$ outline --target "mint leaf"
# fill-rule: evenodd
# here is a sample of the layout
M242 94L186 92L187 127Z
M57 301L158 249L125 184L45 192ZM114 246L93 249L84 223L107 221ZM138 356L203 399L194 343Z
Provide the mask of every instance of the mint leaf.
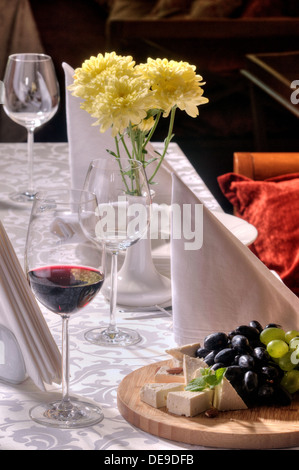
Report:
M215 374L217 378L218 383L217 384L221 383L222 380L225 373L227 369L228 368L220 368L215 371Z
M204 377L202 376L200 376L190 381L190 382L185 388L185 390L194 391L201 391L205 389L206 387L206 381Z
M191 391L195 392L198 391L202 391L206 389L211 389L215 388L219 384L220 384L222 380L226 370L226 368L220 368L215 371L210 368L200 369L202 375L190 381L185 388L186 391Z

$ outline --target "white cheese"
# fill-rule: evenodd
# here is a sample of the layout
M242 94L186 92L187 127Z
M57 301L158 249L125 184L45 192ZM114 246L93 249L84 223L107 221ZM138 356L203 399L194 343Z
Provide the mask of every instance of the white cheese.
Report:
M172 367L183 367L183 361L181 360L179 360L173 357L171 363L172 363Z
M230 410L234 410L247 409L247 406L234 388L224 376L221 383L215 387L213 406L221 411Z
M178 374L174 374L167 372L172 368L169 366L161 366L157 371L155 375L154 379L156 383L181 383L185 384L185 377L183 371Z
M140 399L144 402L156 408L160 408L166 406L166 402L168 393L172 391L180 391L184 390L184 384L176 383L166 383L162 384L158 383L148 383L143 386L140 391Z
M191 357L187 355L183 355L183 367L185 378L185 383L187 384L194 378L200 375L200 369L204 368L208 367L207 366L203 359L195 357Z
M201 346L200 343L194 343L186 345L185 345L178 348L174 348L166 350L166 353L172 356L180 361L183 361L183 356L186 355L193 357L195 357L196 350Z
M212 407L214 390L205 390L201 392L181 391L173 392L169 392L167 398L167 407L168 411L174 414L179 415L183 415L187 417L192 417L203 412Z

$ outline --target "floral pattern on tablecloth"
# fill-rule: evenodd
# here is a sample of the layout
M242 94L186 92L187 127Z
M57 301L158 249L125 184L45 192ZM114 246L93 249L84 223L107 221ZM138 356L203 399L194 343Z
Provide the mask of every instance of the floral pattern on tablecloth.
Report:
M166 359L165 349L175 346L172 331L172 319L168 316L138 320L139 312L120 312L118 318L118 322L137 329L142 337L142 342L127 349L101 347L88 343L83 336L85 331L96 326L107 324L110 307L100 294L82 313L72 316L69 327L70 333L70 391L102 406L105 416L102 422L91 428L75 430L62 430L39 425L30 420L28 413L31 407L38 402L48 398L45 393L37 389L29 377L24 383L15 386L0 382L0 449L5 450L133 450L139 449L152 450L184 450L200 448L161 439L142 431L128 423L120 414L117 407L117 388L124 377L131 372L143 366ZM26 144L0 144L0 217L21 263L23 262L26 235L30 213L30 205L26 207L10 202L9 193L23 187L27 177ZM68 147L66 143L43 144L38 142L34 147L34 180L38 188L68 187L70 179L68 155ZM209 207L216 210L219 206L198 176L196 185L196 173L186 165L186 158L173 143L170 148L168 162L176 166L177 173L182 172L184 179L189 178L189 184L196 186L200 197L206 200ZM49 327L59 347L61 343L61 322L60 318L48 312L41 306ZM53 385L52 390L56 391L57 387Z

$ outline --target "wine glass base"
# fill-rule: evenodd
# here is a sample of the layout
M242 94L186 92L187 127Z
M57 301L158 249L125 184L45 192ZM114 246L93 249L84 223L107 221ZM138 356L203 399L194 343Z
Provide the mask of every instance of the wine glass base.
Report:
M64 409L61 408L61 401L54 402L49 404L41 404L32 408L29 413L31 419L36 422L43 425L67 429L88 427L99 423L103 420L104 416L102 409L99 407L86 402L74 400L71 406Z
M35 191L23 190L25 191L18 192L14 192L9 194L10 199L15 202L20 203L29 203L33 201L36 193L36 191L34 192Z
M141 341L141 337L138 332L130 329L120 327L122 328L117 328L115 332L111 332L108 328L98 328L87 331L84 335L86 340L94 344L108 346L129 346L137 343Z

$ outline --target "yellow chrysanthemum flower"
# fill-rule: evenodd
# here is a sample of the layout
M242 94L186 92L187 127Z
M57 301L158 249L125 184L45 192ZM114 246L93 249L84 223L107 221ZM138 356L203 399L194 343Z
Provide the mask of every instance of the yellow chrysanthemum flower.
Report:
M132 153L131 157L140 160L145 165L146 146L153 136L159 122L160 116L168 117L170 113L168 134L165 140L164 149L157 166L148 181L151 183L163 160L173 135L173 129L175 113L178 107L192 117L196 117L198 113L198 106L208 102L207 98L203 97L202 77L196 74L196 68L188 63L164 59L148 59L146 64L136 65L131 56L120 56L112 52L91 57L83 63L81 68L75 70L73 85L68 87L72 94L82 99L81 107L97 120L93 123L100 126L100 131L104 132L110 128L116 140L116 155L119 151L119 142L124 142L123 137L126 132L132 142Z
M153 117L154 116L149 116L151 117L142 120L138 125L138 129L141 131L146 133L150 131L154 125L155 121Z
M188 63L183 61L179 62L173 60L169 61L166 59L158 59L154 60L148 57L147 63L136 66L137 71L143 73L144 77L150 80L152 90L155 91L155 98L156 100L155 107L162 109L164 112L164 117L168 116L172 108L176 106L192 117L198 116L198 106L208 102L207 98L203 97L203 89L200 87L205 84L202 81L202 77L195 72L196 68Z
M74 80L73 84L68 87L70 91L72 91L74 96L80 97L84 100L81 104L81 108L83 109L93 116L97 118L98 102L101 98L101 96L106 94L107 83L109 83L110 79L115 77L134 76L135 74L134 68L135 64L131 56L120 56L113 52L112 53L98 54L97 57L92 56L82 64L82 67L75 69Z
M152 92L149 92L149 83L139 77L134 77L124 76L118 77L114 76L109 78L108 82L105 85L105 92L98 95L94 100L92 116L97 118L95 125L101 125L101 132L105 132L108 128L112 127L112 135L116 136L118 133L122 133L131 125L138 125L147 116L147 112L152 102Z
M75 69L74 80L73 84L68 87L73 93L73 95L81 98L85 100L91 100L100 93L104 92L105 84L110 75L117 76L129 75L129 74L134 73L134 69L135 63L131 56L120 56L113 52L111 53L105 53L105 55L99 54L95 57L91 57L83 63L81 68Z

